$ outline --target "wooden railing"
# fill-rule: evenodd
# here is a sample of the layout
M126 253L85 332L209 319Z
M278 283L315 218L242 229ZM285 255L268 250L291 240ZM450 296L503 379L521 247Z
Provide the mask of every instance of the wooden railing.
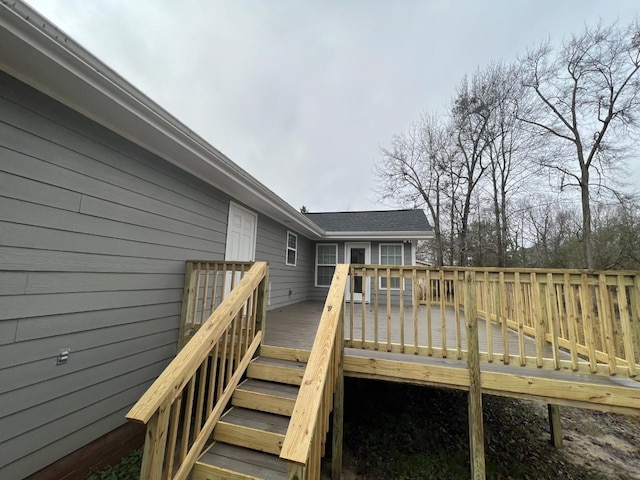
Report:
M488 268L446 268L377 266L351 265L350 275L363 277L362 296L370 302L365 309L353 301L349 305L347 335L347 345L353 347L462 359L467 357L467 339L464 330L463 280L465 272L473 271L480 324L480 361L555 369L565 369L609 375L636 376L640 365L640 277L638 272L600 272L529 269L523 270ZM357 282L349 282L352 286L347 299L354 298L353 285Z
M169 365L128 413L127 420L144 423L147 427L142 466L141 479L168 479L181 480L187 478L196 460L203 450L217 421L260 344L262 337L262 322L266 310L267 264L262 261L253 265L236 286L213 312Z
M329 417L334 405L334 399L341 404L334 415L334 440L343 435L341 430L343 379L342 369L344 326L343 322L344 312L345 289L349 270L348 265L338 265L324 306L323 312L282 448L280 457L288 462L288 480L320 479L321 458L324 454L326 438L329 426ZM339 474L338 466L341 462L341 443L338 439L333 446L333 463Z
M185 274L185 283L178 346L179 351L183 347L209 317L214 310L220 305L222 301L250 269L253 262L196 261L191 260L187 262Z

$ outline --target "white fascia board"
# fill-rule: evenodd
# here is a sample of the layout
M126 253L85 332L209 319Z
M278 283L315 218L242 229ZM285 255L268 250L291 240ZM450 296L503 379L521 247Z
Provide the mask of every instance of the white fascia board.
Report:
M352 232L330 231L326 231L322 237L322 240L359 240L363 241L376 240L397 240L401 241L408 240L427 240L433 238L433 232L417 231L360 231Z
M19 1L0 1L0 69L28 84L111 130L195 176L259 212L312 239L322 237L323 230L171 115L30 7Z

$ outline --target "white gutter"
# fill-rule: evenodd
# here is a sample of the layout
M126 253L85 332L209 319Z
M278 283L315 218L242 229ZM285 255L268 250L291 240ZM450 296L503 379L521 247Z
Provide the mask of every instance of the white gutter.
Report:
M0 68L15 77L37 89L213 186L261 213L312 239L323 236L323 230L199 136L142 93L33 9L18 0L0 0Z

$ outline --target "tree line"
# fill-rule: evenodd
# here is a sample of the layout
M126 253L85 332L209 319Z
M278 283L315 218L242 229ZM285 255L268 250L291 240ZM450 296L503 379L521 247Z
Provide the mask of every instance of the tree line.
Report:
M521 266L571 268L640 268L640 220L638 199L625 183L631 161L639 163L637 145L640 128L640 28L637 21L586 26L582 32L569 36L558 47L546 40L511 63L493 62L460 80L446 114L425 112L407 131L394 136L388 145L381 147L381 155L374 168L379 199L398 206L424 208L435 233L427 251L434 265Z

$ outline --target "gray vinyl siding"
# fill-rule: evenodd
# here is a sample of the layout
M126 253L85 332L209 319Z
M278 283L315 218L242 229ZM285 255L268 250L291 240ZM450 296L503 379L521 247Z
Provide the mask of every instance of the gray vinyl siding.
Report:
M311 241L294 230L288 229L263 215L259 215L258 224L258 232L256 244L256 260L267 261L269 265L269 309L304 301L309 300L313 286L314 265L315 259ZM295 266L285 265L287 238L287 231L296 234L298 240L297 261Z
M0 478L23 478L121 425L128 410L175 355L186 259L224 259L230 197L0 71ZM259 214L256 258L270 262L272 307L308 298L314 262L308 240L299 235L298 267L284 267L286 228ZM72 349L68 363L57 367L54 360L60 348Z

